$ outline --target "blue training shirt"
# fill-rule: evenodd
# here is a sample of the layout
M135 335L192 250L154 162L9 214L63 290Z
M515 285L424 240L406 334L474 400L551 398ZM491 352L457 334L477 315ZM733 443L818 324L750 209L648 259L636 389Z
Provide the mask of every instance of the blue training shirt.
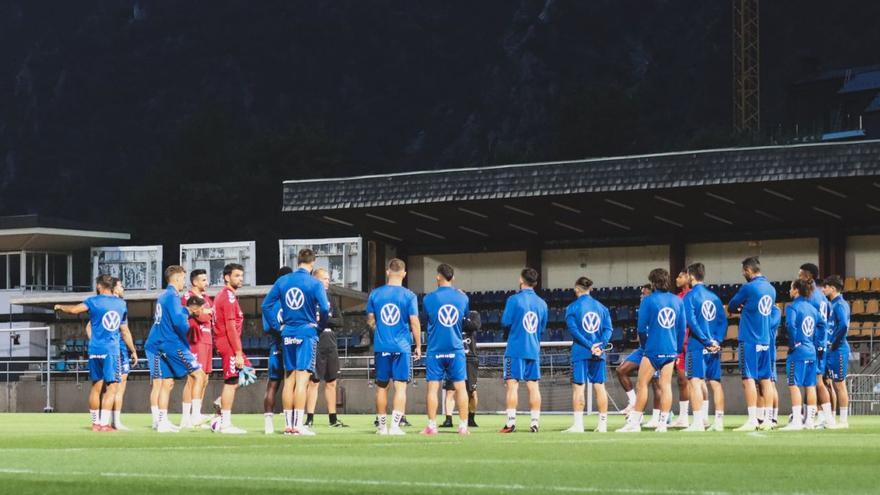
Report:
M588 359L605 360L605 352L597 357L592 354L591 349L595 344L599 344L603 351L611 336L613 329L609 309L589 294L584 294L579 297L566 308L565 319L568 330L572 337L573 341L571 352L571 360L574 362Z
M369 295L366 307L366 313L374 315L376 323L373 342L375 352L410 353L413 341L410 325L410 317L418 315L417 295L405 287L392 285L384 285L373 290Z
M463 352L464 348L462 337L462 331L463 321L469 311L469 299L462 291L450 286L442 286L424 297L423 303L428 319L427 344L427 353L431 354L459 352Z
M666 291L655 291L641 301L638 314L638 330L640 341L640 346L644 351L645 355L659 357L675 357L682 352L687 325L682 299L677 296Z
M786 309L785 313L790 347L789 355L794 359L803 360L816 360L816 349L814 345L815 333L818 329L818 321L821 317L818 311L807 298L797 297Z
M282 310L283 327L281 329L282 336L302 338L313 337L317 336L318 319L324 321L329 317L330 307L326 291L322 283L311 275L306 269L300 268L291 273L283 276L275 282L262 303L262 312L272 314L277 314L277 310L275 305L279 304Z
M724 339L727 327L727 316L722 302L716 295L703 284L699 282L684 296L683 303L685 316L690 331L688 343L688 352L692 350L697 353L702 353L703 349L713 342L720 343ZM722 335L719 340L718 335Z
M151 328L145 347L149 350L154 351L164 344L183 345L188 349L189 314L181 302L181 298L177 290L171 284L164 290L157 300L154 315L154 322Z
M822 291L816 285L813 281L813 290L808 301L816 308L819 313L819 318L813 340L817 350L825 350L828 344L830 337L829 335L830 331L827 322L831 308L830 303Z
M510 329L505 353L505 357L536 360L540 359L540 340L547 323L547 303L537 295L533 289L525 288L509 297L506 302L501 321L502 326Z
M88 351L90 355L117 355L120 351L120 327L127 322L127 306L124 300L118 297L109 295L97 295L86 298L83 302L88 308L92 331Z
M831 306L830 317L828 322L830 338L829 339L829 346L833 349L837 349L842 348L849 349L847 336L850 320L850 307L842 295L839 295L831 301Z
M739 341L747 344L770 345L771 341L771 321L774 311L776 299L776 291L764 276L757 276L749 282L743 285L730 301L728 307L735 310L742 307L742 311L738 337Z

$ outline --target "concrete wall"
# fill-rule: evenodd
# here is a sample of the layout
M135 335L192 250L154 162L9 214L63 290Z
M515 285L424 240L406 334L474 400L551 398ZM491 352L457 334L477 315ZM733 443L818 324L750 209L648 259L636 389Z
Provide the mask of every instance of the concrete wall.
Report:
M437 255L417 255L409 257L408 264L408 287L416 293L424 293L432 291L436 286L435 278L437 266L441 263L449 263L455 270L455 286L466 291L476 291L516 289L520 270L525 266L526 256L524 251L511 251L507 252L479 253Z
M669 247L665 245L655 245L651 246L607 247L597 248L542 250L542 276L545 288L570 288L578 276L585 275L592 279L598 287L629 286L641 285L647 282L647 275L652 269L660 267L669 269Z
M880 277L880 236L849 236L846 240L846 258L845 260L846 272L845 276L852 277Z
M742 283L741 261L750 256L759 256L764 274L772 281L792 280L797 276L798 268L801 264L809 262L818 264L818 239L813 238L792 239L688 244L686 248L686 263L701 262L706 265L707 273L706 278L708 283Z

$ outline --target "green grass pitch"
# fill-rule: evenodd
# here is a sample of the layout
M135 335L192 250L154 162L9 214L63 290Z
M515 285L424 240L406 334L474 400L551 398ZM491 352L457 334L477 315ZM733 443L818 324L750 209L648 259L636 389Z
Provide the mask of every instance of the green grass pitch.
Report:
M426 420L423 416L408 416L414 425L405 437L377 437L372 427L372 416L341 416L352 427L336 430L326 427L326 416L316 416L316 438L262 434L262 415L235 415L236 424L251 431L247 435L231 436L202 431L160 435L149 430L149 415L125 415L124 420L134 431L126 433L91 433L86 414L0 414L0 494L133 494L342 493L360 494L465 493L562 493L677 494L700 493L878 493L880 489L880 417L852 417L850 430L752 433L684 433L594 434L572 435L560 433L570 424L569 416L543 416L541 433L497 434L502 416L478 416L479 426L470 437L460 438L451 430L441 430L440 436L428 438L417 435ZM741 424L743 417L726 417L728 429ZM620 427L623 420L619 416L610 418L610 428ZM528 427L528 416L519 416L519 427ZM587 427L595 425L594 415L586 419ZM278 414L275 427L283 421Z

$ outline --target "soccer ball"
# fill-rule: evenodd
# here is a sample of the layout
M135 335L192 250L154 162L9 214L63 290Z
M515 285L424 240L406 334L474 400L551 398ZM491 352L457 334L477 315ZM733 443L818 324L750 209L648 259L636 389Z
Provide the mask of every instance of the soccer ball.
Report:
M210 423L210 428L212 432L219 432L220 428L221 428L222 420L221 416L218 415L211 418Z

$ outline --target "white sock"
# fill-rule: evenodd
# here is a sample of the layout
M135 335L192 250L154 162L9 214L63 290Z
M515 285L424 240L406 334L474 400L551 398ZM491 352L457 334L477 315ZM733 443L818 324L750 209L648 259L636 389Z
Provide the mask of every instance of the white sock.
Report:
M771 420L775 422L778 422L778 415L779 409L778 407L774 407L772 410L772 415Z
M583 411L575 411L573 415L573 427L576 428L583 428L583 415L584 415Z
M112 424L114 427L121 424L121 411L116 410L112 410Z
M182 414L181 423L185 423L189 421L191 417L192 404L190 403L182 403Z
M802 408L801 404L796 406L792 406L792 417L791 424L802 424Z
M303 409L294 409L294 428L298 429L303 427L305 416Z
M723 421L724 415L724 411L720 411L716 409L715 414L715 420L716 422Z
M763 421L765 418L765 408L763 407L757 407L756 410L756 420L759 421Z
M818 409L817 412L816 419L818 423L819 423L823 422L825 418L824 413L825 412L821 409Z
M708 400L704 400L702 404L701 411L701 415L704 422L708 421L709 411L709 404Z
M600 425L605 424L607 424L607 413L599 413L598 418L598 422ZM582 414L584 413L581 413L581 426L583 426L582 421Z
M271 413L264 413L264 429L267 430L273 430L274 428L274 414L270 412Z
M231 426L231 410L221 410L221 427L227 427Z
M167 410L163 409L159 409L158 412L158 424L162 424L167 422Z
M378 416L379 424L379 429L383 429L384 430L387 426L387 415L385 414L381 414Z
M680 415L683 418L687 419L688 415L689 407L689 401L679 401Z
M628 405L630 406L634 406L636 399L636 394L635 390L631 390L626 392L626 394L628 401Z
M668 418L669 414L668 412L662 412L662 410L659 416L659 420L658 420L660 425L664 425L668 422Z
M661 412L660 409L653 409L652 413L652 417L651 421L656 422L658 422L660 417Z
M99 410L95 409L90 409L89 412L90 412L91 420L92 424L98 424L99 422Z
M392 427L395 428L399 428L400 422L403 416L403 412L401 411L394 410L392 413Z
M835 420L834 415L831 408L831 402L827 403L822 403L821 407L824 413L826 421L829 425L835 425Z
M751 423L756 424L757 422L757 407L747 407L748 417L748 422Z
M433 429L437 429L437 425L436 420L428 420L428 428Z
M200 418L201 416L202 399L197 399L193 398L191 405L191 417Z
M285 418L285 429L289 429L293 428L293 411L291 410L285 410L283 411Z
M840 422L843 423L848 423L848 407L841 407L839 408L840 412Z
M153 425L155 426L159 423L160 415L160 411L158 407L159 406L151 406L151 410Z
M507 417L507 421L506 425L507 427L511 427L515 425L516 421L516 409L507 409L506 411Z
M634 425L640 425L642 421L644 414L643 412L639 411L632 413L629 417L629 421Z
M463 420L460 419L458 427L459 430L466 429L468 428L468 424L467 419Z
M99 424L102 426L108 426L110 423L112 415L112 411L103 409L100 412Z
M535 426L539 424L540 415L540 411L536 411L530 411L530 422L531 426Z
M817 415L817 407L815 406L809 406L808 404L807 409L807 417L806 424L812 425L815 423L815 419Z

